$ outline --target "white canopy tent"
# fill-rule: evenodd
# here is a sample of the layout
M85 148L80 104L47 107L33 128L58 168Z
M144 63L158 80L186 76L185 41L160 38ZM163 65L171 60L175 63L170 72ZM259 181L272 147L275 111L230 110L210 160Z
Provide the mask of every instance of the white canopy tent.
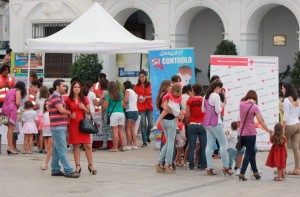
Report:
M170 48L170 41L155 40L151 41L141 39L136 37L129 32L113 18L96 2L95 2L91 8L65 28L58 32L48 37L37 39L27 39L27 49L29 52L58 53L99 53L104 54L127 53L148 53L148 50Z

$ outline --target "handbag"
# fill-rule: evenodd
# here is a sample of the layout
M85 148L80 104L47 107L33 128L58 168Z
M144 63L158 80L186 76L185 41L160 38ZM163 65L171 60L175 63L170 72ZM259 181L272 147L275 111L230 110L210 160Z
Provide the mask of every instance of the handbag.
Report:
M115 104L112 109L111 113L108 113L107 111L107 117L106 124L109 125L110 125L110 117L112 113L113 112L115 107L117 103L116 101Z
M96 134L98 133L98 129L97 124L93 119L92 115L90 113L91 119L87 119L85 118L80 121L79 126L79 131L83 133L92 134Z
M8 126L9 125L9 121L8 116L2 115L0 117L0 127L3 123L3 125Z
M236 146L236 148L239 152L243 147L241 140L242 130L243 132L244 126L246 121L250 110L253 105L253 103L249 108L246 115L245 120L243 125L239 136L238 135L238 140Z

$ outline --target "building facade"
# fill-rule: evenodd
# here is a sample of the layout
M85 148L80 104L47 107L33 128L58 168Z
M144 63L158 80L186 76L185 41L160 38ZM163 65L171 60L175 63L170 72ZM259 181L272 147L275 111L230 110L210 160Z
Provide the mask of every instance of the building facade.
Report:
M170 40L172 47L195 47L195 66L202 71L197 76L197 80L204 85L208 85L207 71L209 63L209 56L214 52L216 47L222 39L230 39L236 44L239 56L278 56L280 65L279 73L285 71L287 65L293 65L295 54L299 49L300 0L83 0L10 0L9 6L10 12L10 40L11 48L15 51L26 51L25 41L29 38L35 38L47 36L62 28L80 16L95 2L99 2L109 14L113 17L122 25L137 36L150 40L155 39ZM99 57L104 61L104 70L113 81L116 72L115 68L109 65L115 65L115 55L103 56Z

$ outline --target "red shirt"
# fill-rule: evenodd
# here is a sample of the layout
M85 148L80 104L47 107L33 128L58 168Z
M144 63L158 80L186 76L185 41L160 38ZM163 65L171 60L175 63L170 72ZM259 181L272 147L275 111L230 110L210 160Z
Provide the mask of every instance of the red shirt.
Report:
M146 99L145 102L141 103L139 100L141 97L152 96L151 88L151 84L149 83L148 87L144 87L143 85L136 85L134 88L134 90L138 96L137 106L138 110L138 111L142 112L147 110L152 111L153 109L152 103L152 99Z
M14 87L14 78L9 76L4 77L1 73L0 76L0 102L4 102L6 95L6 94L9 89ZM6 81L9 84L10 88L6 87L5 86Z
M203 97L198 97L198 98L193 97L188 99L186 105L189 106L190 110L190 116L188 122L188 123L192 122L199 123L203 123L204 118L205 114L205 113L202 112L202 108L201 108L203 100Z
M96 82L98 83L94 83L93 87L93 91L96 95L97 98L100 98L102 95L104 91L104 90L101 89L100 82Z

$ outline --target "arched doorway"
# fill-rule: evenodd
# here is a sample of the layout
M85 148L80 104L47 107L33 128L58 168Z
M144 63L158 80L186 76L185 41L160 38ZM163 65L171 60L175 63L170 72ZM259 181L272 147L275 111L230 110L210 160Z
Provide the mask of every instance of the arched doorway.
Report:
M287 8L283 6L278 6L273 8L265 14L261 21L258 32L259 34L259 40L258 55L267 56L279 56L279 72L283 72L286 69L287 65L292 65L294 61L295 52L299 50L298 34L299 28L297 20L293 13Z
M210 55L214 54L216 47L224 38L224 27L222 22L220 18L217 13L210 9L206 8L198 13L193 19L190 26L189 31L189 47L194 47L195 59L195 68L196 68L202 71L197 73L197 81L204 85L209 85L209 80L207 75L209 62L210 62Z
M177 21L175 18L175 29L174 34L171 34L171 41L173 42L173 46L178 48L181 47L194 47L196 75L196 80L205 86L209 85L209 82L207 74L210 57L213 54L216 47L222 40L224 37L225 28L223 23L224 19L222 19L218 13L211 8L204 6L195 6L190 8L183 11ZM219 13L222 11L218 11Z
M123 10L116 15L115 18L122 26L130 32L137 37L147 40L154 40L155 29L152 21L150 17L143 11L139 9L133 8L128 8ZM136 84L138 79L138 71L143 69L147 72L149 71L148 58L148 54L117 54L116 59L116 64L118 71L118 76L117 81L123 82L129 80L134 84ZM134 73L129 77L125 77L120 73L130 73Z
M270 56L279 56L279 72L285 71L287 65L292 65L294 61L295 54L299 49L299 23L295 15L293 10L293 6L287 5L274 4L259 5L255 5L251 8L249 8L249 12L246 16L246 20L242 23L246 25L245 28L245 32L242 36L242 40L244 47L244 55L251 56L251 55Z

